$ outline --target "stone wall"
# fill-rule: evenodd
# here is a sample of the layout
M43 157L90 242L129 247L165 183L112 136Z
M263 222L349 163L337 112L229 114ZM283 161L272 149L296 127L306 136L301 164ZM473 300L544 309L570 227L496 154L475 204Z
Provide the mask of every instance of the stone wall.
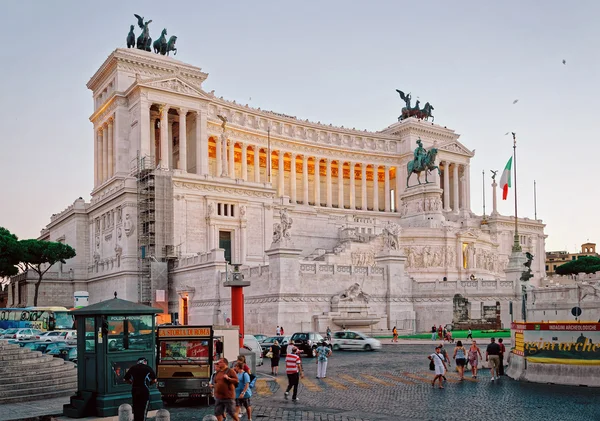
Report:
M531 289L528 293L527 310L527 321L540 321L544 320L559 321L572 321L576 319L571 312L572 308L577 306L581 308L582 313L578 320L587 321L600 321L600 284L594 284L596 285L579 283L574 285L568 285L553 287ZM518 313L520 317L521 312L519 305Z

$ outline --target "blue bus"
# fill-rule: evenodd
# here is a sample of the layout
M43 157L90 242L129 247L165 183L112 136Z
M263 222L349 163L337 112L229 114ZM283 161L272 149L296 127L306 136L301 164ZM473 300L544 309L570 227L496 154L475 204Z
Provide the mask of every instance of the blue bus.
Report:
M0 329L21 328L32 328L44 331L51 330L74 329L74 318L66 307L28 307L26 308L6 308L0 309Z

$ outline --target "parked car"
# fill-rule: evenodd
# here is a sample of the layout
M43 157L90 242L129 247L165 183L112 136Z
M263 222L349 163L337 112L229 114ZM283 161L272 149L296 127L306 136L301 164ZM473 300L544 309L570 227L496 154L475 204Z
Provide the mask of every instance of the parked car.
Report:
M382 346L380 341L363 333L354 331L340 331L334 333L332 337L333 350L348 349L361 349L368 351L379 350Z
M264 340L260 342L264 356L269 351L276 339L281 347L281 356L286 356L287 346L292 336L272 336L274 337L269 337Z
M19 345L24 348L28 348L32 350L33 351L38 351L44 353L49 345L53 343L49 342L31 341L20 341Z
M77 346L67 345L69 346L56 347L45 353L51 355L55 357L65 359L63 360L67 361L77 362Z
M11 339L22 340L35 339L35 336L42 332L36 329L26 328L21 328L19 329L10 329L2 336L6 339Z
M263 334L255 334L253 335L259 342L259 343L263 341L268 338L268 336Z
M9 339L13 337L11 336L19 330L16 328L11 328L4 330L4 331L0 337L0 338Z
M56 331L50 331L41 333L35 336L37 340L47 342L51 342L64 341L68 343L77 343L77 334L75 330L60 330Z
M253 335L244 335L244 348L254 352L256 360L256 365L259 366L263 364L263 355L261 345Z
M44 352L46 354L53 350L58 348L58 349L67 347L73 345L70 345L65 342L49 342Z
M291 337L292 342L293 341L295 346L300 349L302 353L306 354L308 357L312 358L316 357L316 350L320 342L325 340L323 336L317 332L295 332Z

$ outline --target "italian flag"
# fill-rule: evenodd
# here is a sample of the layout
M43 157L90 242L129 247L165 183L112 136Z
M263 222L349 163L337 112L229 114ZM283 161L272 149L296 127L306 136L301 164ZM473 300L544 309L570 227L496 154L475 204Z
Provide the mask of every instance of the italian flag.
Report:
M501 186L503 192L502 197L503 200L507 200L508 190L511 186L511 178L512 156L511 156L506 165L502 174L500 181L500 188Z

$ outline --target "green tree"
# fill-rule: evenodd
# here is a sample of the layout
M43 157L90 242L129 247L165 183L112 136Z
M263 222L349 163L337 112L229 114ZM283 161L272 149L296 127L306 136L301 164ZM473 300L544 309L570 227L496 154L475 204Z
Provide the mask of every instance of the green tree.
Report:
M57 242L42 241L33 239L19 241L23 254L23 262L27 268L32 270L37 273L38 279L35 284L34 302L34 306L37 306L39 288L45 274L49 270L51 266L58 262L65 263L65 260L76 256L75 250L69 245Z
M17 237L8 230L0 226L0 278L9 277L18 274L19 270L17 266L21 261L23 256L21 247Z
M592 256L581 256L576 260L571 261L557 267L556 266L555 272L560 275L576 274L581 273L592 273L600 271L600 257Z

